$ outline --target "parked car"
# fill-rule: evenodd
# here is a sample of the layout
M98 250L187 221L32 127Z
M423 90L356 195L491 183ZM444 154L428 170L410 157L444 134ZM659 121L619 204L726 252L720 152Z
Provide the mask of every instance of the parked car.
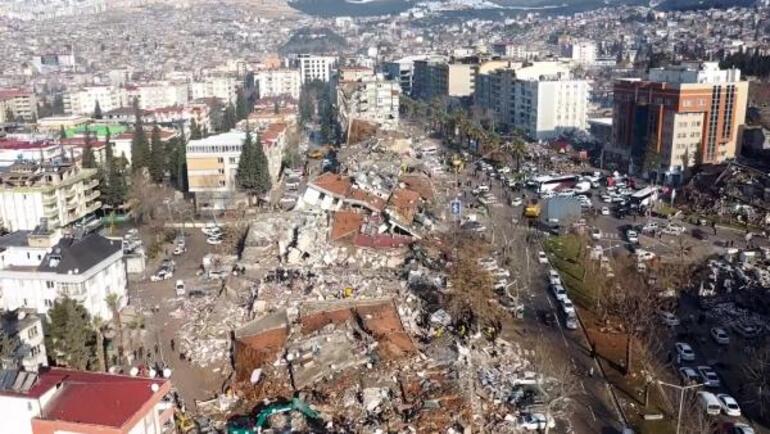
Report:
M209 236L206 240L207 244L213 245L217 245L221 244L223 240L222 239L221 237L211 236Z
M711 367L703 365L696 368L703 379L703 384L707 387L717 388L721 386L721 382L719 377L715 371Z
M697 394L699 403L705 413L709 415L716 416L721 413L722 409L720 402L714 394L706 391L699 391Z
M725 393L721 393L716 395L722 407L723 412L728 416L737 417L741 417L742 413L741 409L736 400L731 396Z
M755 434L755 432L752 427L746 424L742 423L737 423L732 426L732 429L731 434Z
M626 237L628 241L635 244L639 242L638 234L636 231L632 230L628 230L626 233Z
M568 298L567 295L565 288L560 284L555 284L557 285L551 285L551 289L553 294L557 301L561 302L561 301Z
M642 249L637 249L635 253L638 261L649 261L655 258L656 255L652 252Z
M561 300L560 299L560 304L562 311L565 315L573 314L575 313L575 309L574 305L570 299L566 297Z
M692 348L689 344L682 342L676 342L675 345L675 350L681 361L695 361L695 354Z
M724 328L720 327L713 327L710 331L711 336L713 340L717 343L721 345L727 345L731 342L729 336Z
M680 325L680 321L678 317L672 313L670 312L664 311L660 311L659 313L664 324L665 324L672 327Z
M155 274L153 274L150 278L150 280L154 282L159 281L170 279L173 275L173 271L169 268L164 267L160 267Z
M605 216L609 216L610 214L610 209L607 207L605 206L601 208L601 215Z
M686 228L683 226L675 224L670 224L668 225L661 230L665 234L671 235L678 236L685 232Z
M177 280L176 283L175 287L175 291L177 296L181 296L185 295L186 291L185 290L185 285L183 280Z
M699 384L702 380L700 376L694 368L690 367L679 367L679 373L683 384Z
M517 197L511 200L511 205L512 207L516 207L521 206L523 202L521 198Z
M591 238L594 240L600 240L602 236L602 235L601 231L597 228L593 228L591 231Z
M545 252L543 251L538 251L537 256L538 262L541 264L547 264L549 263L548 258Z
M565 328L568 330L577 330L578 328L578 321L576 315L572 314L574 315L567 315L565 318Z
M215 223L211 222L205 225L201 230L204 234L208 236L217 235L221 235L222 231L220 226Z
M172 253L173 255L177 256L181 255L187 251L185 245L183 245L177 244L174 249Z
M545 311L541 313L541 319L544 324L550 327L551 327L555 326L556 322L556 315L551 312Z

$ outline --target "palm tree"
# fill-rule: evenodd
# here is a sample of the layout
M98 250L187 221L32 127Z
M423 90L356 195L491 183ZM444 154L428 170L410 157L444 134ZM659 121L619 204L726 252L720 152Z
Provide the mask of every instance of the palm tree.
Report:
M520 171L521 161L524 156L526 156L527 151L527 147L526 143L522 138L515 134L510 143L509 147L511 154L516 161L516 169L518 173Z
M105 324L101 317L97 315L92 318L92 323L94 328L96 332L96 348L98 367L97 369L101 372L106 372L106 363L104 347L104 328Z
M105 299L105 301L112 312L112 318L118 338L119 343L118 346L118 363L122 363L122 357L124 349L124 337L122 331L122 324L119 310L122 297L116 293L109 293Z

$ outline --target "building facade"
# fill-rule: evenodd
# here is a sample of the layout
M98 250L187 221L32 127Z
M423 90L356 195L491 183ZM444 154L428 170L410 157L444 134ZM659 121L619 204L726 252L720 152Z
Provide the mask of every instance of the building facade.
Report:
M509 128L520 130L532 139L541 140L549 140L571 130L585 130L587 126L588 98L590 86L586 80L572 79L568 65L558 62L535 62L527 64L512 64L507 67L487 70L479 74L474 94L474 99L476 104L490 111L497 121Z
M0 175L0 216L3 226L9 231L24 230L31 230L38 226L42 221L46 221L48 228L58 228L65 227L93 213L101 207L97 169L86 169L70 164L41 164L37 162L18 162L8 167L7 171Z
M676 183L684 168L700 163L718 164L734 157L746 114L748 83L740 79L740 70L734 69L721 70L717 63L707 62L699 65L688 65L651 70L647 80L631 79L617 81L614 86L613 131L612 145L607 151L618 160L629 163L633 170L653 172Z
M394 80L386 80L382 74L375 75L370 72L368 76L363 77L356 81L341 82L337 88L338 118L343 131L347 131L352 120L361 120L373 123L384 129L397 129L399 121L399 103L401 91L400 84Z
M9 360L0 360L6 366L20 367L28 371L35 372L41 367L48 366L47 353L44 341L43 324L41 317L31 310L18 309L13 311L4 312L0 317L0 327L5 334L15 340L18 346L14 350Z
M328 82L332 76L332 72L337 63L337 58L332 56L322 56L307 54L301 54L297 57L299 64L301 82L305 83L317 80L324 82Z
M299 69L271 69L255 72L254 77L255 85L257 86L259 98L263 98L285 96L289 96L295 99L299 99L302 82Z
M37 102L34 92L16 89L0 89L0 122L11 122L20 118L26 121L30 121L37 118ZM14 117L11 119L7 118L10 113Z
M114 315L107 299L111 293L118 297L118 311L127 304L127 278L121 240L110 240L97 234L91 234L83 236L60 237L59 231L39 231L17 231L0 238L0 244L4 248L0 255L0 301L4 310L27 309L39 314L46 314L57 299L68 297L81 303L92 316L98 316L108 322Z

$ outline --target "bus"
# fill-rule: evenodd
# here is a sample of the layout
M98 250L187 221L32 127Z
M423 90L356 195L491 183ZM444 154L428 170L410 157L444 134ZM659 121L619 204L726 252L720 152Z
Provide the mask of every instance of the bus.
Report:
M659 189L655 186L649 186L635 192L631 195L630 199L631 205L640 208L647 208L651 206L654 202L658 200L658 195Z
M559 190L574 188L580 179L580 177L576 175L562 175L560 176L542 176L534 179L536 189L538 193L552 192Z

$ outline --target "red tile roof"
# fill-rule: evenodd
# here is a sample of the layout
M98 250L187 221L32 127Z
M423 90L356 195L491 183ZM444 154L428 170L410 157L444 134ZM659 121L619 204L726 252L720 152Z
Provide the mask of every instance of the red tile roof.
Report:
M424 200L429 201L433 199L434 195L432 184L430 178L420 175L405 175L400 178L399 181L405 184L407 189L417 192Z
M381 212L385 207L385 200L371 193L365 191L359 188L353 188L348 195L348 201L350 202L359 204L368 208L372 211Z
M389 206L397 215L402 223L411 224L417 211L418 203L419 205L420 196L417 192L402 188L399 188L393 192L388 202Z
M45 140L33 141L20 140L12 139L0 139L0 149L18 150L31 149L37 149L49 147L55 145L53 142Z
M310 183L312 186L339 197L347 197L352 187L352 183L349 177L345 177L329 172L327 172L318 177Z
M65 421L82 424L116 427L121 427L131 419L156 393L151 388L154 383L161 387L167 384L168 380L67 370L55 368L41 374L40 380L47 383L54 379L63 384L42 411L41 419Z
M4 100L13 98L17 97L21 97L30 96L31 92L18 89L0 89L0 100Z
M339 211L334 213L330 239L334 241L350 236L359 232L364 219L362 214L350 211Z

